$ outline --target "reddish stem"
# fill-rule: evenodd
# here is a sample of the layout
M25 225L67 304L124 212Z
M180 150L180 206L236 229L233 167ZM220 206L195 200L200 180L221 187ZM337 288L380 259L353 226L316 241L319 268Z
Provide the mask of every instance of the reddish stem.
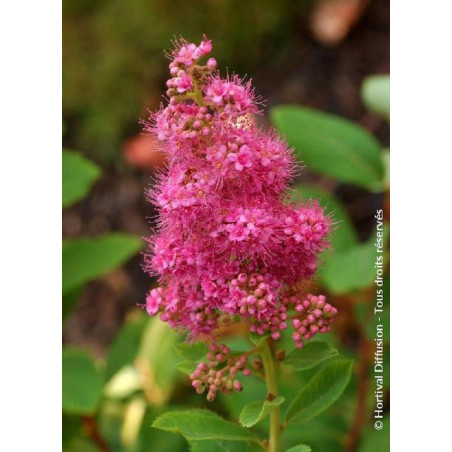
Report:
M95 418L92 416L82 416L82 420L88 434L91 439L98 447L102 452L112 452L108 444L101 434L98 428Z
M368 385L368 363L367 354L369 342L363 335L360 342L358 370L357 375L358 379L357 398L357 406L353 424L346 442L346 452L356 452L360 438L366 415L366 408Z

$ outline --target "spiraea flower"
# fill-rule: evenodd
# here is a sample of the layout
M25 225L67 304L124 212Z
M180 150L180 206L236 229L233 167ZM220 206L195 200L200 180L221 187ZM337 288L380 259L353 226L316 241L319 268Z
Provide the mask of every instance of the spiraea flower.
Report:
M208 363L202 363L192 376L193 385L199 393L206 391L210 401L219 389L229 393L241 385L233 376L239 371L249 372L245 359L230 357L227 347L214 345L214 331L221 325L237 322L247 325L249 331L261 335L269 334L275 341L290 325L297 348L316 333L329 331L330 325L337 312L323 297L300 293L300 282L313 276L316 271L318 254L328 246L327 238L330 220L316 202L290 203L286 192L296 165L291 150L273 131L264 131L256 126L252 116L259 113L259 100L255 95L250 81L245 82L237 76L223 78L216 72L217 62L213 57L201 62L212 50L212 43L205 38L197 45L180 40L170 54L170 78L167 83L168 103L145 122L145 130L156 135L167 157L168 167L148 194L148 198L159 211L158 231L148 239L149 249L145 259L145 268L150 274L159 276L159 287L151 290L146 299L146 310L151 315L158 315L173 328L188 333L189 340L195 340L202 335L212 343L211 356Z

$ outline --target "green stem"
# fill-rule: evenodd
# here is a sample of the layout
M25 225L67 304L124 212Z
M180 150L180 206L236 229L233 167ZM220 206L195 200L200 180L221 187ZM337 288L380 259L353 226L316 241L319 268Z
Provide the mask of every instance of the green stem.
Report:
M267 399L272 400L278 396L278 390L276 376L275 360L270 345L270 338L269 338L263 342L261 348L261 354L265 373L265 377L267 389ZM280 406L273 406L270 411L270 431L268 452L280 452L280 439L281 433L280 410Z
M197 102L199 106L203 106L204 104L202 93L202 92L199 88L198 83L193 79L194 88L192 93L192 98Z

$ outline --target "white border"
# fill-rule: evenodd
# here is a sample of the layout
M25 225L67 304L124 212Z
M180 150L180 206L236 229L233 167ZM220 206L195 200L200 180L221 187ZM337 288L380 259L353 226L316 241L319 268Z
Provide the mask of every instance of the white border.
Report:
M2 426L2 450L61 450L61 190L61 4L57 2L21 2L9 1L3 3L0 19L0 39L2 67L0 74L1 103L0 107L2 138L1 142L2 168L0 180L1 212L2 309L0 334L1 350Z
M391 445L394 451L446 450L449 443L451 316L450 284L451 278L450 188L451 172L451 100L452 73L449 53L451 40L450 13L447 2L393 2L391 9L391 147L392 181L391 244L392 252L391 313ZM61 329L61 251L60 246L61 220L61 5L56 2L10 2L2 6L0 36L2 63L1 77L2 171L1 184L2 240L2 325L0 329L4 420L2 443L5 450L33 450L42 445L47 450L59 450L61 443L60 431L61 387L60 335Z
M391 9L391 208L391 446L393 451L442 451L450 448L451 357L452 341L450 284L452 279L450 259L452 241L450 206L452 172L451 168L452 140L451 96L452 68L450 53L451 34L450 20L451 8L447 2L394 2Z

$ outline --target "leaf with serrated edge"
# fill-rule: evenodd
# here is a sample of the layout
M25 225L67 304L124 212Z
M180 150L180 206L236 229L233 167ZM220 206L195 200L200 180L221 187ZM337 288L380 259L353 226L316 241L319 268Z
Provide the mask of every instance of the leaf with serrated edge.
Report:
M163 430L178 433L185 437L188 441L213 440L244 441L252 441L259 442L252 432L230 421L225 420L212 411L196 409L194 410L167 412L158 417L153 423L153 427Z
M286 452L312 452L312 448L310 446L302 444L298 445L297 445L287 450Z
M313 368L321 362L325 360L338 355L339 354L337 350L329 344L325 342L308 342L303 348L294 350L287 356L283 362L284 365L288 365L292 367L296 370L305 370Z
M328 364L317 373L297 395L290 405L286 415L286 424L298 424L310 419L318 415L336 401L342 393L350 380L352 371L353 361L349 360L345 361L338 361Z
M243 408L240 414L239 419L241 425L245 427L249 428L256 424L266 417L272 407L280 405L285 401L285 397L277 397L271 401L266 400L264 401L255 401L248 404Z

